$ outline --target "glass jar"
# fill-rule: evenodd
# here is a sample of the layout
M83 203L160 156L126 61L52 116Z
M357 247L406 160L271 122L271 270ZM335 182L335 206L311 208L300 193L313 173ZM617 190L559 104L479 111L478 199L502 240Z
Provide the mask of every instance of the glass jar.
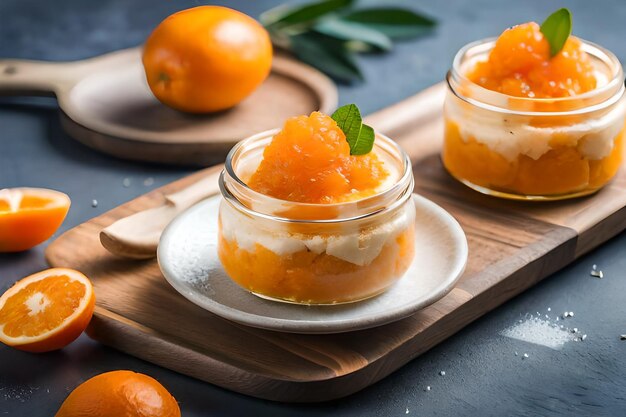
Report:
M271 300L302 304L335 304L359 301L382 293L404 274L413 260L415 248L415 206L411 197L414 186L411 164L407 156L394 141L380 134L376 135L374 150L397 174L397 179L372 196L358 200L333 204L310 204L281 200L256 192L245 183L256 170L263 157L263 151L278 131L274 130L255 135L237 144L229 153L219 183L223 198L219 210L218 254L227 274L240 286L258 296Z
M469 44L459 51L447 76L448 89L444 107L445 130L442 157L444 166L452 176L468 186L482 193L505 198L525 200L555 200L582 196L596 192L614 177L622 161L622 152L626 106L624 95L624 76L620 62L610 51L582 40L582 49L589 55L596 69L599 87L581 95L562 98L536 98L514 97L486 89L471 81L464 75L480 61L486 60L495 43L494 38Z

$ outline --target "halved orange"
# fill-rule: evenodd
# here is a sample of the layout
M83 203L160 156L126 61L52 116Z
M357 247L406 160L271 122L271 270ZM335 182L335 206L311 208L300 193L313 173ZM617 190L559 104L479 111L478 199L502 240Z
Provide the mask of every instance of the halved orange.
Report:
M86 276L77 271L65 268L52 268L29 276L17 282L0 297L0 342L18 349L31 352L45 352L60 349L72 342L84 331L92 317L95 304L95 296L92 284Z
M0 189L0 252L16 252L29 249L41 243L50 238L62 223L66 216L70 206L70 199L66 194L53 190L38 188L14 188L10 189Z

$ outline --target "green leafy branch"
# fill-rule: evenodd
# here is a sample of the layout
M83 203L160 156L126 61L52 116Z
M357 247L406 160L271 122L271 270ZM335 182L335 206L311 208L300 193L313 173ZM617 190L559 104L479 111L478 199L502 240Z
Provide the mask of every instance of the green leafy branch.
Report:
M363 76L355 60L355 54L361 52L383 52L392 49L394 40L412 38L427 34L437 23L432 19L407 9L382 7L354 9L355 0L323 0L318 2L297 6L283 5L272 9L260 15L260 20L269 32L273 42L276 46L290 51L303 61L317 68L339 81L348 82L355 80L362 80Z

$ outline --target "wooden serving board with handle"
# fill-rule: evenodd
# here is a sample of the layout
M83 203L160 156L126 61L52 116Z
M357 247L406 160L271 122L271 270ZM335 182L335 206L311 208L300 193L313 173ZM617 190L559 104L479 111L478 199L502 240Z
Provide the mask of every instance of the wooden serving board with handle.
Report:
M245 327L214 316L184 299L165 282L155 261L134 261L114 257L101 246L98 237L99 230L120 218L163 203L163 195L179 190L220 167L202 171L142 196L67 232L48 247L47 258L51 265L78 268L94 281L97 297L96 313L87 333L94 339L148 361L238 392L266 399L293 402L323 401L349 395L379 380L475 320L623 230L626 226L626 173L622 172L611 184L594 196L568 201L545 203L526 203L500 200L479 194L454 181L442 168L439 151L442 134L442 106L444 86L438 85L368 117L367 122L401 143L413 159L417 192L440 204L457 218L467 234L470 249L467 269L456 288L441 300L410 317L381 327L343 334L323 335L285 334Z
M319 110L332 112L337 106L337 88L329 78L315 69L283 53L275 54L270 75L256 91L232 109L203 115L181 113L160 103L152 94L145 79L141 58L141 48L135 47L75 62L50 62L23 60L0 59L0 95L31 95L56 96L60 107L62 126L70 136L88 146L120 158L172 164L206 166L223 161L226 154L236 142L255 133L273 128L281 123L287 117Z

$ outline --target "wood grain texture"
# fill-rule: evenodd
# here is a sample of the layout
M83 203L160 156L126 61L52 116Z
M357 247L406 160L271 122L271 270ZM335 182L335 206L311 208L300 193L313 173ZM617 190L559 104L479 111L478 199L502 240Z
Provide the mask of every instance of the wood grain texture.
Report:
M402 144L413 160L417 192L440 204L457 218L468 237L470 255L466 272L455 289L440 301L403 320L377 328L342 334L326 335L284 334L241 326L215 316L188 302L166 283L154 261L132 261L116 258L101 247L98 241L99 230L122 216L162 203L164 195L186 186L203 175L202 171L125 204L66 233L47 248L47 258L52 265L77 268L92 278L97 293L97 311L88 332L92 338L136 356L188 375L249 395L273 400L296 402L324 401L348 395L376 382L470 323L626 228L626 178L623 171L616 180L597 195L573 201L554 203L523 203L500 200L479 194L458 183L445 173L438 155L442 131L441 108L443 87L437 86L369 117L367 121Z

